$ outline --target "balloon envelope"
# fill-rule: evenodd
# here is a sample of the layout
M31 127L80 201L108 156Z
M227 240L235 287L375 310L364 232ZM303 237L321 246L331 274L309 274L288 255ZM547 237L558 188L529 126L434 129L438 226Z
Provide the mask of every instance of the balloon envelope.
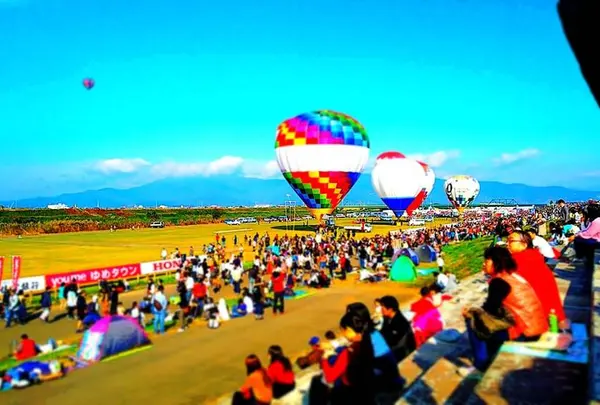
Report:
M316 218L321 219L323 215L332 213L359 178L368 161L370 144L365 128L357 121L348 115L328 110L322 110L299 115L289 119L280 124L277 130L275 145L276 159L284 177Z
M413 211L419 208L430 194L433 189L435 181L435 174L432 168L427 164L423 162L418 162L421 166L425 172L425 176L422 190L418 193L414 200L409 206L406 211L408 215L411 215Z
M418 161L408 158L398 152L386 152L378 156L372 172L372 183L374 188L378 195L382 200L395 214L399 218L408 210L419 193L423 190L426 179L425 171Z
M94 87L95 83L96 82L92 79L90 78L87 78L83 79L83 85L86 89L90 90Z
M461 211L475 200L479 193L480 189L480 184L474 177L466 175L457 175L451 177L445 182L444 187L446 195L450 203L457 209Z

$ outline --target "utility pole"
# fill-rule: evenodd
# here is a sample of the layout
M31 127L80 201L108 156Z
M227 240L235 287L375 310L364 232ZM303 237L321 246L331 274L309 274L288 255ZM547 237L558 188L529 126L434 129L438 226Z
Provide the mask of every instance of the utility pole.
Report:
M291 200L290 194L286 194L286 199L284 202L284 210L286 218L287 218L286 223L286 231L290 230L290 228L293 233L295 229L296 209L296 201ZM291 225L289 224L291 221Z

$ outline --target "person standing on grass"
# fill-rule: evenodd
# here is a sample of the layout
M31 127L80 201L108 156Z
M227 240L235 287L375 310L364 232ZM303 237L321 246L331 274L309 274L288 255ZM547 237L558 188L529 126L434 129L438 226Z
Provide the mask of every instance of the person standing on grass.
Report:
M115 286L111 286L110 299L110 314L113 315L117 315L118 313L119 299L119 294Z
M285 309L284 306L285 281L286 279L285 274L280 271L280 269L276 269L272 274L271 279L272 283L272 287L274 295L273 306L273 313L275 316L278 312L283 315Z
M51 290L50 286L47 286L45 290L41 295L40 304L42 311L40 316L40 320L44 322L49 322L49 319L51 308L52 303Z
M154 332L157 334L164 334L165 330L165 324L166 310L168 302L164 294L164 286L159 286L157 291L152 298L152 304L151 309L154 317L153 322Z
M6 328L10 327L13 319L17 319L20 324L23 324L23 322L19 316L19 308L20 304L19 299L17 295L14 290L8 288L7 292L8 296L8 303L5 308L5 314Z
M241 281L243 272L243 268L239 265L234 265L233 269L231 271L231 276L233 287L234 293L236 294L240 294L241 290Z

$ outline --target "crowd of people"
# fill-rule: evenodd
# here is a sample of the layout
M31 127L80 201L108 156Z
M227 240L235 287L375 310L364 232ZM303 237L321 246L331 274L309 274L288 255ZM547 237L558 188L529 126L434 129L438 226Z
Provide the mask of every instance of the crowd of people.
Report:
M314 337L311 341L311 354L299 360L299 365L320 364L324 377L313 382L311 394L316 402L327 399L340 404L352 397L371 404L372 394L401 386L401 377L385 364L399 361L445 327L439 308L456 287L457 279L443 268L442 250L450 243L493 235L498 243L486 250L483 270L490 278L488 297L482 308L465 308L464 314L473 348L475 370L484 371L504 341L511 340L536 340L548 330L549 315L555 316L563 330L569 327L552 273L546 260L568 256L569 248L574 252L574 259L590 260L590 253L600 246L600 211L596 204L569 206L560 201L553 209L518 211L498 215L492 212L465 215L461 222L432 228L370 236L364 236L325 229L311 236L256 234L233 239L233 253L227 258L227 238L219 235L197 255L192 246L188 256L176 249L172 257L181 259L181 268L176 274L176 296L167 297L162 278L148 277L146 297L127 308L120 302L120 294L130 289L126 282L99 282L99 293L90 297L74 281L58 288L59 312L64 311L67 317L77 320L76 330L83 331L104 315L129 315L144 325L151 314L155 333L164 334L166 322L176 318L182 332L196 319L204 319L208 328L217 329L222 322L233 318L251 316L262 321L268 307L275 314L285 314L285 297L294 295L299 285L308 288L328 288L359 267L387 272L386 261L400 250L429 244L438 255L439 272L434 273L435 283L421 290L421 298L410 306L410 311L401 312L396 298L388 296L378 299L372 316L364 303L351 306L340 321L341 338L330 331L324 340ZM270 362L278 371L263 368L257 356L247 358L248 381L236 396L235 403L266 403L293 385L293 371L278 345L269 349ZM7 328L14 322L24 322L27 314L23 293L5 289L2 300ZM41 322L50 321L56 303L49 288L41 297ZM251 250L255 256L251 266L244 266L244 250ZM222 292L230 287L236 297L234 302L224 299ZM168 257L164 249L160 258Z
M485 372L504 343L508 341L537 341L547 332L569 332L571 323L566 317L554 275L542 253L545 246L535 242L539 237L550 246L566 242L574 245L578 257L582 253L577 241L581 239L591 240L588 245L600 247L600 222L597 204L588 204L580 218L574 218L577 211L567 212L566 217L554 216L556 210L505 215L499 218L493 215L486 219L460 225L469 235L490 234L497 236L490 247L485 250L483 270L489 281L487 296L482 307L464 307L463 312L473 358L473 367L460 367L458 371L463 376ZM403 379L398 373L397 363L401 361L430 337L443 330L444 322L438 309L450 297L444 290L450 291L453 283L442 274L438 274L434 285L421 289L421 299L411 305L408 313L402 313L395 297L387 296L378 299L372 314L364 303L350 304L339 322L341 337L329 330L323 341L317 337L310 339L311 352L297 360L298 366L303 368L317 364L322 372L311 381L308 395L310 404L375 404L379 395L396 395L402 391ZM263 367L255 354L246 359L256 366L248 369L248 381L233 398L232 404L269 404L274 397L276 382ZM461 234L450 228L445 230L415 232L411 237L402 237L402 243L445 242L452 240L449 233ZM368 243L381 248L394 244L393 240L378 236ZM539 236L542 225L550 223L561 230L544 237ZM573 233L572 220L581 225L583 230ZM260 386L255 393L250 381L260 381ZM558 209L564 213L564 203L559 200ZM251 375L261 375L260 379L250 379Z

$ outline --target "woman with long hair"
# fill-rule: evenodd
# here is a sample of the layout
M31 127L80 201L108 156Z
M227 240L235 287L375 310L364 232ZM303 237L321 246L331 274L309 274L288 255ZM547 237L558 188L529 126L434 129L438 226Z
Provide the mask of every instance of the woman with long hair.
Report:
M277 399L283 397L295 388L295 378L291 362L288 357L285 356L282 349L279 345L271 345L268 350L268 354L270 358L270 364L268 368L268 374L271 381L272 382L273 398Z
M463 314L467 320L467 330L473 353L474 361L474 367L462 368L458 372L464 376L476 370L485 371L500 349L503 343L510 340L515 341L537 341L542 334L548 330L548 322L542 304L530 284L516 272L517 265L508 249L498 246L494 246L486 249L484 253L483 271L492 278L489 283L487 299L481 308L463 308Z
M350 344L342 349L331 363L328 358L322 358L320 363L325 382L331 389L323 389L314 378L311 387L309 401L310 405L319 404L344 405L375 405L374 370L374 352L371 338L369 321L365 322L363 318L355 313L349 312L340 319L340 326L342 333Z
M267 371L263 366L259 358L256 355L252 354L246 357L245 362L247 378L245 382L238 392L235 393L232 399L232 405L270 405L273 398L273 389L272 382Z
M529 233L521 230L515 230L507 237L507 246L517 266L516 272L526 280L532 287L539 299L543 307L547 320L553 310L561 325L565 327L569 325L564 309L556 281L553 273L547 265L543 256L539 250L534 247L533 240Z

